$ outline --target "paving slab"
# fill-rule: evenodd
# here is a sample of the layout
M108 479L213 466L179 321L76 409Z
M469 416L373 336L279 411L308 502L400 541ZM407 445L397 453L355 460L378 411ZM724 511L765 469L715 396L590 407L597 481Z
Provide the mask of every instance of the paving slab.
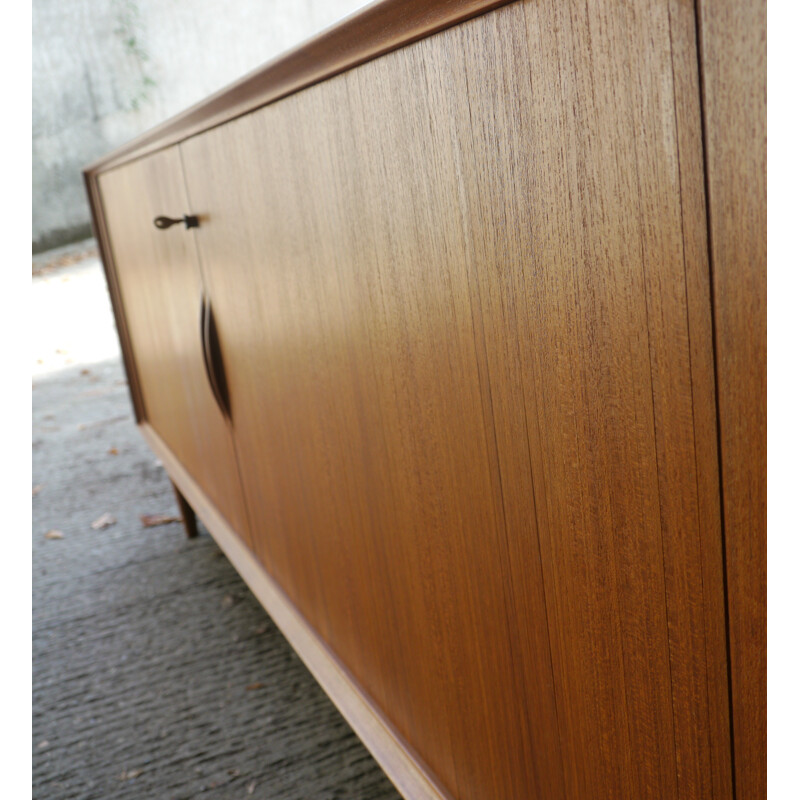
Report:
M396 800L400 796L317 684L204 528L196 540L187 540L179 522L146 529L141 514L178 514L168 477L135 428L102 270L96 258L42 270L33 276L33 797L39 800L126 798L362 798L366 800ZM116 521L96 530L91 524L107 514Z

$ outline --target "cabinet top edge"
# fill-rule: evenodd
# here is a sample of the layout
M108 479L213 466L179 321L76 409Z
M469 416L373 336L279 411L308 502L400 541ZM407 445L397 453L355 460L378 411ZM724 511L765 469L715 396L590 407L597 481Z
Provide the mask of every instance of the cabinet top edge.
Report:
M359 65L510 2L505 0L375 0L334 25L273 59L229 85L86 166L83 171L87 178L215 127Z

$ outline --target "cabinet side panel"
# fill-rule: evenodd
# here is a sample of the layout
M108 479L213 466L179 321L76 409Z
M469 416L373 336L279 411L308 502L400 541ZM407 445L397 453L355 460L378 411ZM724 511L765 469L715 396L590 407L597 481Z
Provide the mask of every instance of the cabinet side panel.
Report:
M92 218L93 231L98 245L108 287L124 364L135 418L138 424L145 419L145 412L136 365L115 265L113 259L98 181L97 174L87 170L83 175Z
M740 798L766 798L766 546L766 419L767 287L766 104L766 3L761 0L700 1L699 8L711 264L713 287L720 452L724 519L731 672L731 691L736 795Z

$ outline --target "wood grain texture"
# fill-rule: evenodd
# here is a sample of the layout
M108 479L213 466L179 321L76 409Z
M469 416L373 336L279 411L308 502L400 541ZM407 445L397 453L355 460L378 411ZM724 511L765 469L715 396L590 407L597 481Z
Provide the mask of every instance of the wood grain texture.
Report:
M581 9L558 2L514 4L397 51L181 145L191 200L210 222L197 232L206 278L218 315L257 553L294 602L455 797L729 797L730 791L722 573L702 172L693 13L685 3L653 2L632 7L600 2Z
M271 612L283 615L299 650L311 654L324 687L351 705L345 713L406 796L476 798L730 798L733 794L719 467L724 497L737 797L765 794L764 672L765 448L765 221L761 7L728 4L720 15L701 5L709 223L706 214L695 8L682 0L580 5L549 0L510 4L397 50L399 45L489 7L486 3L416 4L379 3L306 48L234 89L101 163L106 166L191 134L180 146L100 175L105 207L96 205L115 306L139 375L146 436L169 459L171 475L225 539L242 532L269 579L234 538L224 546ZM201 285L213 304L230 397L236 453L202 372L197 318ZM200 230L155 232L153 215L200 213ZM707 230L711 233L718 397L715 388ZM255 106L272 104L199 135L191 135Z
M319 683L404 797L420 800L451 800L450 796L405 743L385 717L363 693L359 685L293 604L281 587L265 570L249 548L244 546L238 533L209 501L207 495L153 428L146 422L139 425L142 434L156 455L161 459L177 490L185 497L226 555Z
M731 798L733 789L730 725L727 636L723 621L725 617L724 570L718 449L715 382L709 378L714 375L710 272L708 245L705 185L697 177L704 173L700 74L689 65L698 64L696 11L693 4L673 0L669 7L672 51L680 192L692 385L692 407L695 431L696 470L705 631L704 646L695 638L697 649L685 655L690 660L705 656L710 740L708 745L711 764L709 797ZM696 682L701 670L698 665L693 691L703 691ZM695 743L690 733L687 742Z
M514 319L507 335L522 347L522 389L526 407L554 662L569 796L709 797L714 783L723 797L729 770L725 708L715 687L714 705L708 701L708 672L725 675L718 504L708 490L716 478L713 427L706 424L714 389L710 360L709 315L706 260L694 241L686 254L681 192L702 226L702 172L680 171L680 142L698 156L700 143L698 93L692 94L694 27L681 10L657 2L624 9L615 4L594 4L582 11L565 4L525 4L525 25L510 24L493 49L487 37L479 38L467 64L489 64L474 80L469 109L477 157L464 159L481 167L474 217L484 221L483 239L500 239L501 260L492 248L480 269L490 320ZM475 112L497 80L498 64L503 75L484 120ZM492 389L510 386L493 346L488 361L500 374ZM499 143L507 155L500 169L483 167ZM517 6L492 13L485 22L517 14ZM700 425L693 421L693 394L698 394ZM698 360L694 365L690 342L696 336ZM527 71L514 54L527 51Z
M180 224L161 232L152 223L158 215L181 216L188 208L179 153L175 147L99 176L104 220L109 233L113 272L123 300L118 319L124 318L136 364L138 381L144 402L144 416L191 473L234 528L247 540L249 534L231 433L213 398L204 370L199 320L202 287L193 235Z
M710 245L713 282L721 473L724 510L736 797L741 798L766 798L766 708L766 509L767 475L766 452L767 311L766 78L766 3L759 0L728 0L711 3L703 1L699 5Z
M116 166L172 144L235 118L374 58L508 2L503 0L376 0L325 31L280 56L132 141L113 151L86 168L90 173Z
M251 518L266 562L300 608L415 749L422 753L448 790L464 797L512 797L531 787L530 754L510 642L506 553L486 444L460 220L448 215L455 175L447 163L430 175L428 115L413 82L390 60L372 79L380 94L366 96L353 115L340 113L350 94L357 104L358 76L337 79L232 124L224 133L212 131L182 145L191 198L210 220L199 237L209 288L219 312L220 336L230 372L233 412ZM398 180L386 181L383 161L396 164ZM421 163L398 163L397 145L405 141L404 157ZM395 138L380 135L388 122L398 127Z

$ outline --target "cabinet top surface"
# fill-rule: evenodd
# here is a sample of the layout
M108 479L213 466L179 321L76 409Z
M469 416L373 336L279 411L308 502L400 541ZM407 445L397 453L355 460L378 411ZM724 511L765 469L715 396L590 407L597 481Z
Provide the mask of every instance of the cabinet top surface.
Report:
M274 59L228 86L85 167L86 176L93 175L181 141L287 96L382 55L497 7L507 4L510 0L376 0L333 26Z

